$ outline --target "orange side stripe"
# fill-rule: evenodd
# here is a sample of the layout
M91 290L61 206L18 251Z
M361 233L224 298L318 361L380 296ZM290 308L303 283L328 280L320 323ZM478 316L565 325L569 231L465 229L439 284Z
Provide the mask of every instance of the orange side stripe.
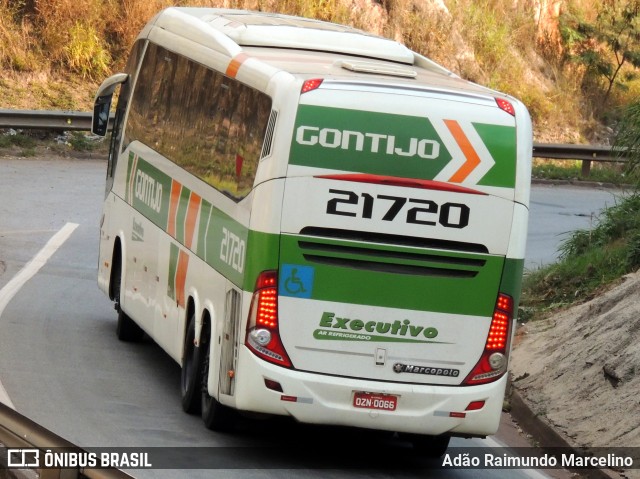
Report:
M167 229L167 233L171 236L175 238L176 234L176 223L177 209L178 205L182 186L178 181L172 180L171 193L169 209L169 213Z
M188 254L181 250L179 253L178 263L177 267L175 284L176 300L180 307L185 307L186 301L185 289L189 258Z
M189 201L188 209L185 221L185 246L191 250L193 238L195 230L196 221L201 201L201 197L192 191Z
M241 66L249 57L246 53L241 53L234 57L231 61L228 66L226 71L226 75L232 78L235 78Z
M458 122L454 120L444 120L445 124L451 133L466 158L466 162L452 175L449 181L459 183L463 182L481 162L480 158L462 129Z

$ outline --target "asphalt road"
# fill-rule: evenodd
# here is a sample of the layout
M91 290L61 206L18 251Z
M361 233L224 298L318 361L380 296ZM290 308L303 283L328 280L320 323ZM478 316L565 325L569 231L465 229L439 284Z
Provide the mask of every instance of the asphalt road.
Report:
M558 248L571 232L580 229L588 229L593 226L598 214L603 208L615 205L616 201L624 195L623 190L612 188L539 184L535 184L532 188L530 204L530 214L525 267L529 269L534 269L553 262L558 258Z
M180 406L178 365L150 341L139 344L121 343L115 336L115 312L111 303L96 287L98 228L104 191L105 162L92 160L0 159L0 381L17 410L67 439L83 447L102 446L193 446L230 447L275 446L272 463L254 462L248 453L246 469L199 472L204 477L475 477L540 477L533 471L440 470L427 462L410 469L402 468L403 444L394 444L391 450L399 459L399 467L390 469L379 463L380 457L365 457L357 469L312 470L292 460L289 451L303 445L330 461L332 452L357 445L375 449L386 446L388 438L345 431L290 424L286 421L244 421L236 435L222 435L206 430L198 418L182 413ZM536 186L533 190L527 268L551 261L563 233L577 227L589 226L591 215L607 204L613 203L615 191L596 189ZM64 227L69 238L53 246L48 261L30 265L32 276L17 291L13 286L19 271ZM177 471L141 471L134 474L141 477L177 477ZM492 446L495 442L454 440L452 446ZM197 471L182 472L183 477L193 477Z

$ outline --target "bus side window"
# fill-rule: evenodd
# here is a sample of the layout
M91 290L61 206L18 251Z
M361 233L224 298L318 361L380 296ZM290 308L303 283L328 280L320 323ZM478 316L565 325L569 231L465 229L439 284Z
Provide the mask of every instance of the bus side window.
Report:
M271 99L267 95L222 74L155 45L149 44L139 76L129 118L131 138L139 140L211 186L237 201L245 197L252 189L260 157L262 145L271 109Z
M121 85L114 119L113 128L111 132L107 170L106 192L110 191L113 184L115 171L119 155L125 147L124 143L122 142L125 123L126 113L132 91L132 87L135 82L135 76L144 45L143 41L138 41L134 46L127 62L125 71L128 75L128 79Z

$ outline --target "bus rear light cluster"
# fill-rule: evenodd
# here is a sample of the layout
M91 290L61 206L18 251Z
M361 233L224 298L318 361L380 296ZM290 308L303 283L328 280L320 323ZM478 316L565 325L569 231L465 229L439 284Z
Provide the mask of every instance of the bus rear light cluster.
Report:
M275 287L271 287L257 291L258 298L256 302L257 306L256 327L276 328L277 324L277 292Z
M507 100L503 98L495 98L495 100L499 108L511 115L515 117L515 109L512 104L512 103Z
M307 93L314 90L319 88L323 81L323 79L309 79L304 82L301 91L302 94Z
M250 308L245 344L255 355L267 361L284 367L291 368L292 364L281 341L279 333L277 299L278 301L277 282L277 271L263 271L258 277Z
M483 384L495 381L504 375L507 369L509 340L513 315L513 300L510 296L500 293L497 299L492 319L484 349L480 359L471 372L464 381L462 385L472 385Z

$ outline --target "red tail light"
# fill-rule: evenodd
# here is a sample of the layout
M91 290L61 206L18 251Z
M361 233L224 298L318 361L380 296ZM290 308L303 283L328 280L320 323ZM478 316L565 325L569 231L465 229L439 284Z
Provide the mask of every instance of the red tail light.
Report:
M303 85L301 91L302 94L312 91L318 88L319 88L323 81L323 79L309 79L311 80L306 80Z
M509 114L513 116L515 116L515 110L512 104L512 103L505 99L501 98L495 98L495 100L500 109L501 109Z
M277 285L277 271L263 271L258 277L250 308L245 344L255 355L267 361L284 367L291 368L292 364L285 350L279 335L277 302L278 298Z
M495 381L504 375L507 369L509 340L513 315L513 300L510 296L500 293L497 299L491 323L484 350L480 359L471 372L464 381L462 385L472 385L483 384Z

